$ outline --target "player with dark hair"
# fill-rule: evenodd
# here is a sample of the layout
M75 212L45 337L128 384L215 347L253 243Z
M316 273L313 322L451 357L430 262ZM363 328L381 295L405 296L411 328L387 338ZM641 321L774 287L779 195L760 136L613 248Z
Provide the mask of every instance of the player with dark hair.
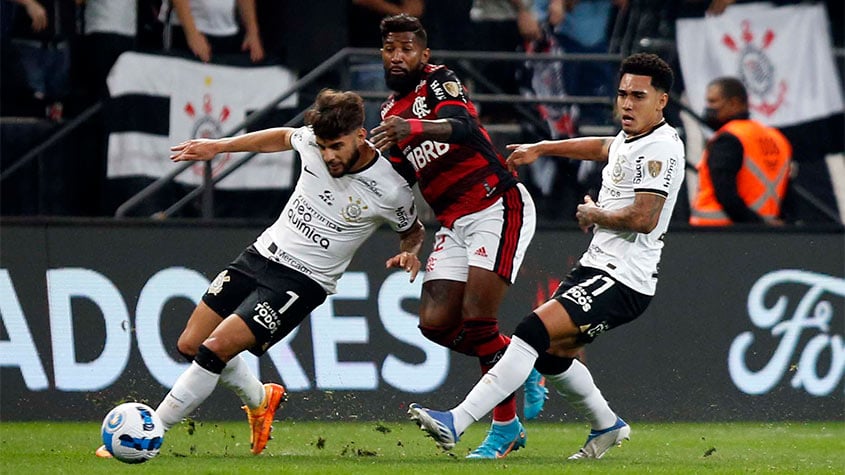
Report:
M314 105L305 115L306 126L298 128L274 128L229 138L188 140L172 148L172 161L206 161L221 153L242 151L273 152L294 149L301 155L302 170L292 195L277 220L216 277L192 314L177 344L179 352L193 363L177 380L156 411L167 429L185 418L208 397L219 382L235 391L243 400L252 430L251 447L254 454L260 454L269 439L274 414L285 392L281 385L261 383L248 369L240 354L244 349L258 356L287 335L336 289L336 284L361 244L385 222L400 235L399 253L386 261L386 267L401 267L414 281L421 265L417 255L424 239L424 229L417 217L412 192L407 182L365 137L363 100L355 93L322 90Z
M569 459L600 458L612 447L629 438L631 429L610 407L595 384L589 371L576 357L582 348L602 333L634 320L644 312L655 293L659 260L672 211L683 179L684 147L675 130L662 118L673 76L670 67L655 55L635 54L622 62L616 103L623 130L614 137L589 137L507 146L514 151L508 158L508 164L514 166L532 163L540 156L556 156L608 162L602 171L602 187L596 203L587 195L575 215L581 228L593 231L593 238L587 250L550 299L538 307L518 325L505 354L459 405L446 413L411 404L411 416L446 450L455 446L464 430L525 381L533 367L539 370L566 400L589 419L592 429L583 447Z
M478 358L484 373L501 357L510 339L500 333L497 314L508 287L513 283L535 229L535 207L526 189L508 169L502 156L496 152L487 133L480 123L475 107L457 76L444 66L428 64L430 54L425 30L415 17L401 14L384 18L381 24L382 54L386 83L394 92L381 108L382 123L372 130L372 142L383 151L388 151L396 166L404 168L409 179L417 182L421 193L436 215L441 227L436 234L433 250L427 261L420 306L420 331L429 339L455 351ZM525 445L525 431L517 416L515 397L511 394L493 410L493 423L486 439L469 458L500 458ZM526 387L526 417L539 412L547 394L538 375L534 382Z

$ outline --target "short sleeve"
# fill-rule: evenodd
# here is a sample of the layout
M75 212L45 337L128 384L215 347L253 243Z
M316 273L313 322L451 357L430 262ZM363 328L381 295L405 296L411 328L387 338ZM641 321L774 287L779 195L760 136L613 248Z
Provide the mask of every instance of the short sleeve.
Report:
M640 150L635 152L633 187L635 192L639 193L644 192L658 194L665 197L669 195L674 183L676 175L684 173L683 166L683 158L677 151L675 145L665 141L658 141L645 144Z

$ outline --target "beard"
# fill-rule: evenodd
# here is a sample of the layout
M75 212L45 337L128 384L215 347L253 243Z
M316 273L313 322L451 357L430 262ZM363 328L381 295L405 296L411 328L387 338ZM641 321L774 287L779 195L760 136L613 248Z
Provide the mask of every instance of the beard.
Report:
M338 173L331 168L329 168L329 172L332 177L337 178L341 177L349 173L349 170L353 168L360 158L360 151L356 148L353 152L351 156L349 161L341 164L341 169Z
M406 74L400 75L392 75L388 69L384 71L385 82L388 87L400 95L404 95L415 89L422 77L422 67L415 70L410 71Z

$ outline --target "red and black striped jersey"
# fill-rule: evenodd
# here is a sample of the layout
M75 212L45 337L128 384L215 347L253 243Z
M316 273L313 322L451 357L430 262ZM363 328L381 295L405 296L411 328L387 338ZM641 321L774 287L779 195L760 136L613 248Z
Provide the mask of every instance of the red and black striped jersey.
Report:
M455 220L465 215L485 209L494 203L501 193L516 185L517 181L514 174L508 171L504 159L495 149L488 134L479 121L477 112L466 91L453 71L441 65L426 65L420 82L414 90L402 96L391 95L381 108L381 117L397 116L407 119L420 119L427 120L457 118L469 124L470 131L460 143L444 143L412 135L390 149L390 158L399 169L411 165L423 196L435 213L442 226L450 227Z

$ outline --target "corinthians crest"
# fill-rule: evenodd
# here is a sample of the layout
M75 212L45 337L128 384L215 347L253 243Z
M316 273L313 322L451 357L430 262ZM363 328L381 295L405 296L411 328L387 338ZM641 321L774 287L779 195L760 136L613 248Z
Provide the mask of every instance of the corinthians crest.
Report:
M230 276L228 276L227 270L222 270L215 278L210 285L207 291L207 294L218 295L222 289L223 285L231 280Z
M776 33L768 28L759 39L759 45L755 42L756 38L749 19L741 22L741 45L731 34L725 34L722 39L722 43L730 50L738 54L738 75L748 90L750 96L757 98L759 103L749 100L749 108L766 116L774 115L783 104L788 90L787 82L782 79L776 83L777 72L774 64L766 52L775 39Z
M363 211L369 208L365 205L363 205L360 199L354 198L350 196L349 198L349 203L341 210L341 214L344 220L351 223L356 223L360 221Z

